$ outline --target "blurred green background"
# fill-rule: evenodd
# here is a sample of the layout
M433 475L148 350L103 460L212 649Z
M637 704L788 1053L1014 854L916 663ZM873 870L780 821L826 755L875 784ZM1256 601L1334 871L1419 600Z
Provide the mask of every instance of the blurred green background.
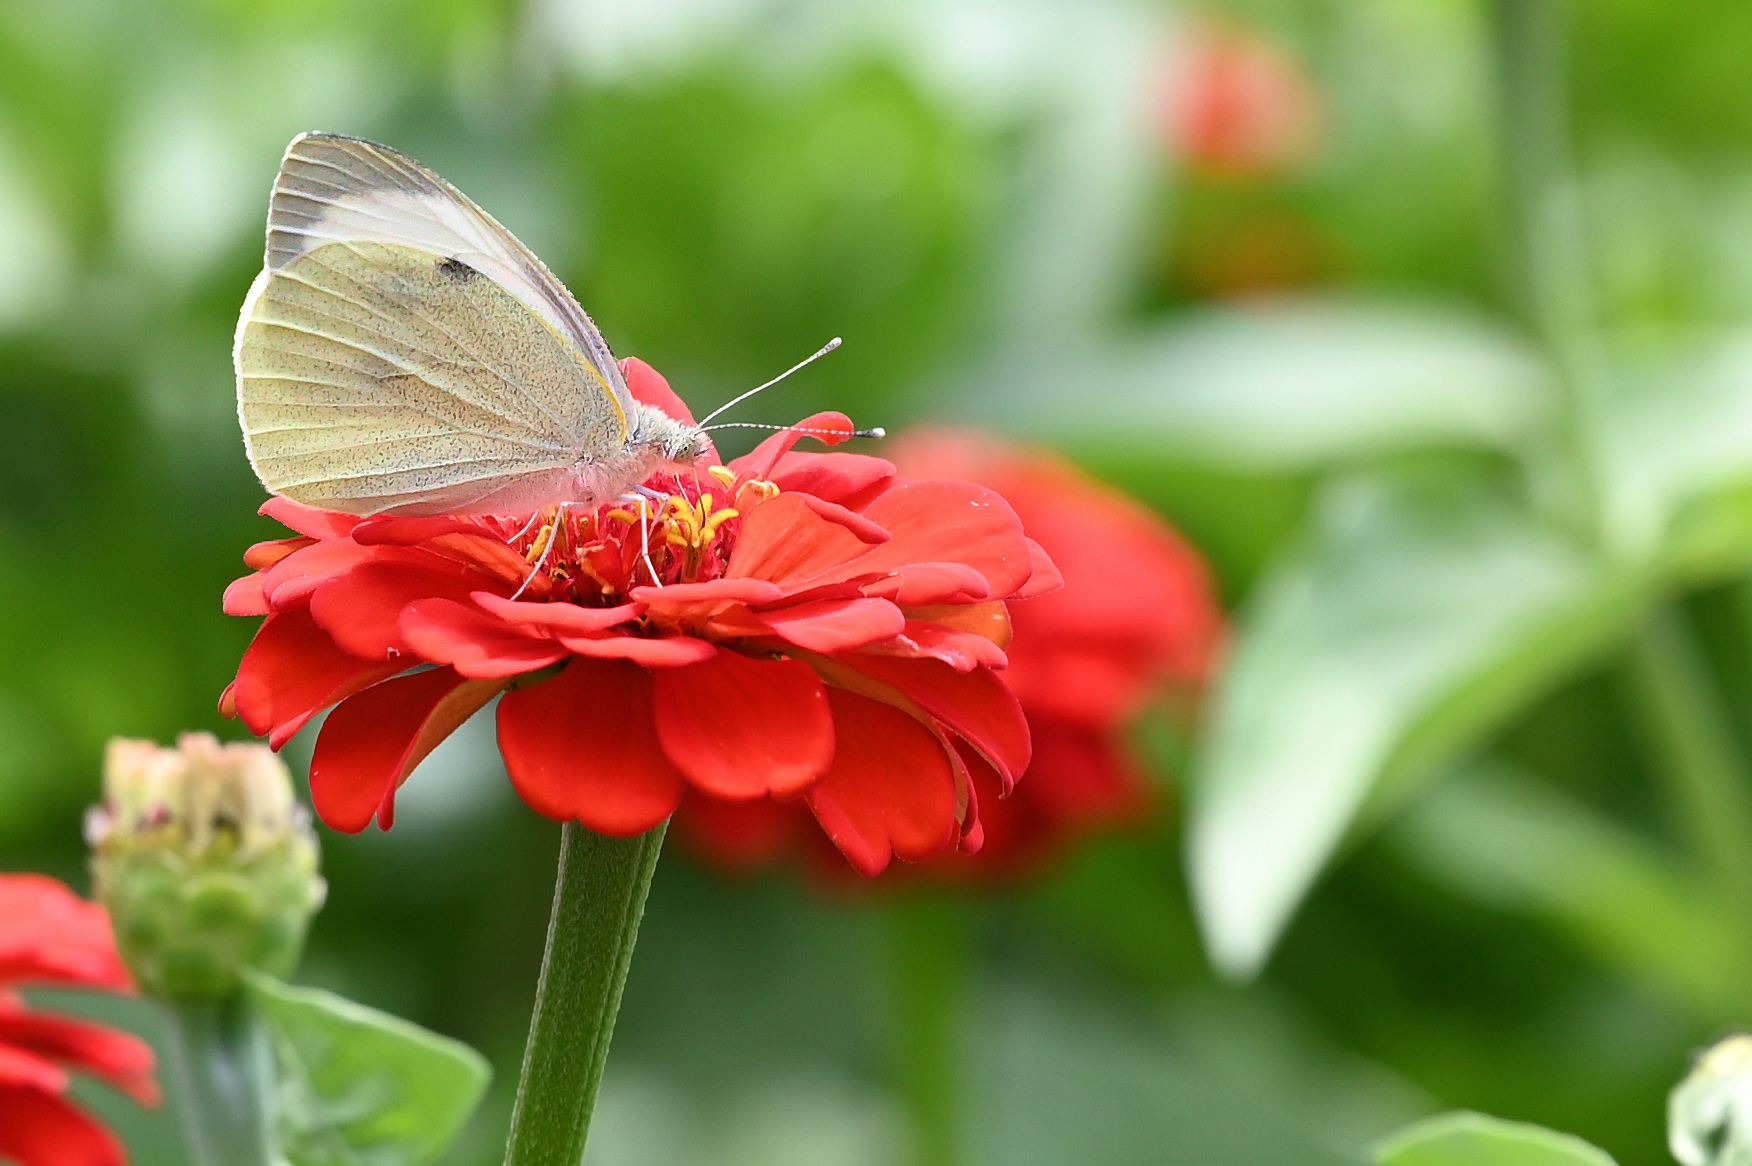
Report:
M1116 0L421 0L6 0L0 28L0 868L47 870L85 886L79 831L107 735L239 734L213 707L254 626L218 612L246 544L273 535L237 434L229 350L238 304L260 261L267 188L288 138L317 127L381 139L427 162L501 219L566 279L619 353L649 359L698 410L768 377L837 334L846 349L742 410L778 422L827 406L886 427L935 416L1049 441L1164 512L1208 554L1237 626L1191 742L1147 730L1169 807L1150 829L1090 842L1048 873L1000 893L816 891L788 873L724 882L672 846L658 873L592 1138L590 1166L872 1166L923 1161L912 1113L931 1094L956 1113L968 1163L1300 1166L1361 1161L1370 1143L1416 1115L1465 1106L1580 1133L1628 1164L1664 1162L1664 1095L1700 1044L1752 1015L1752 89L1752 8L1699 0L1254 0L1194 8ZM509 793L482 718L433 755L404 790L392 834L323 835L332 893L300 976L461 1038L495 1060L496 1088L446 1163L497 1162L539 958L558 833ZM147 1166L181 1161L174 1121L90 1091ZM919 1063L919 1008L948 999L952 1057ZM77 1006L154 1030L143 1006L87 1000Z

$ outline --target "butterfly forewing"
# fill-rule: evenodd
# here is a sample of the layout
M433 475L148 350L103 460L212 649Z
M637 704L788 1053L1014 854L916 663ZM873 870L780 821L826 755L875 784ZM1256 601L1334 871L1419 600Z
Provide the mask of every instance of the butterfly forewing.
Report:
M579 401L607 400L585 356L503 286L457 259L404 245L356 241L323 243L263 272L246 305L237 340L239 411L251 459L268 489L311 505L357 513L516 513L555 501L581 449L606 448L625 432L618 412L606 407L579 412Z
M288 148L270 200L266 267L271 273L324 242L362 240L402 244L457 259L488 275L580 348L605 381L624 415L631 399L612 354L588 315L534 254L501 225L448 182L409 157L379 144L334 134L308 133L295 138Z

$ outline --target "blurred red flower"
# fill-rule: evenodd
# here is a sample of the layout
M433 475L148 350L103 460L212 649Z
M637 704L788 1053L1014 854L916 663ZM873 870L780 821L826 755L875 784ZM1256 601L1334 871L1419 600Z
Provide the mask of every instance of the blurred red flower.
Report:
M109 1130L65 1098L71 1067L92 1073L146 1105L159 1101L152 1050L137 1037L96 1024L29 1009L13 988L28 982L132 991L132 981L116 952L107 915L102 906L82 900L53 878L31 874L0 874L0 1158L31 1166L119 1166L127 1161L123 1147Z
M874 875L893 855L918 861L955 844L975 850L981 838L972 773L1007 789L1029 760L1028 728L1015 699L996 677L1010 633L1004 600L1056 587L1057 573L1001 496L968 482L899 478L890 462L868 456L792 452L805 429L835 443L852 432L844 416L825 412L773 435L747 456L694 474L661 472L646 483L662 494L646 522L633 504L519 520L475 517L367 518L321 512L274 497L262 509L299 535L251 547L244 560L256 570L226 590L226 611L266 617L220 703L277 748L318 711L336 705L317 738L310 774L313 805L326 823L345 832L391 823L397 786L440 740L499 693L498 740L514 788L534 810L608 834L632 835L664 821L689 787L732 802L772 797L804 803L855 868ZM622 362L635 396L686 419L686 408L647 364Z
M1170 64L1161 104L1163 127L1170 145L1196 170L1219 175L1256 176L1280 173L1304 163L1316 144L1321 118L1318 96L1296 59L1286 49L1238 25L1208 17L1191 21Z
M974 779L986 840L977 858L945 857L929 869L942 874L1007 874L1033 866L1072 838L1136 818L1150 807L1151 787L1126 741L1126 728L1148 702L1175 688L1189 693L1205 678L1221 640L1224 625L1200 556L1159 518L1117 491L1099 484L1051 453L1016 446L974 431L926 427L897 438L889 451L901 473L971 480L1003 496L1063 574L1062 590L1007 602L1013 634L1002 679L1025 711L1034 747L1026 779L1007 797L981 772ZM730 804L690 792L677 823L688 840L722 865L746 869L807 843L790 808L770 801Z

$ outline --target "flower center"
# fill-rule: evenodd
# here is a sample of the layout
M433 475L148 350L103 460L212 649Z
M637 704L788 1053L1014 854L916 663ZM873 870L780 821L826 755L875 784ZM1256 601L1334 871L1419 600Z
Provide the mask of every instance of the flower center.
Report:
M706 581L722 577L740 527L739 517L747 508L780 492L772 482L754 478L738 483L732 470L714 465L701 475L659 474L647 480L639 495L587 511L561 506L537 515L508 541L537 570L529 592L552 601L564 601L595 607L619 605L634 587Z

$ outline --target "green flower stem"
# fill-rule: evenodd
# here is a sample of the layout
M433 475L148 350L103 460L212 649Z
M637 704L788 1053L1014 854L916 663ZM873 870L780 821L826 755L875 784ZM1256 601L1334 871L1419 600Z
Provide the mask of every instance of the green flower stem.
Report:
M897 1085L912 1119L917 1166L957 1166L963 1159L962 1101L965 1004L972 957L968 904L956 898L923 897L898 904L892 921Z
M505 1158L505 1166L579 1166L646 900L667 824L633 838L600 836L571 821L563 827L557 882L544 957Z
M1601 493L1598 483L1596 421L1609 375L1600 347L1598 306L1570 150L1564 61L1565 0L1494 0L1491 7L1498 85L1503 177L1505 181L1514 297L1529 329L1544 344L1555 368L1562 399L1558 439L1568 462L1562 516L1590 540L1602 534Z
M1752 911L1752 781L1734 737L1727 709L1681 608L1660 605L1648 614L1637 631L1633 647L1633 674L1644 719L1659 760L1658 768L1673 796L1678 817L1699 859L1744 912Z
M179 1102L191 1166L270 1166L278 1160L272 1146L270 1124L263 1100L273 1079L269 1051L247 997L240 990L224 997L160 1000L168 1031L168 1068Z

